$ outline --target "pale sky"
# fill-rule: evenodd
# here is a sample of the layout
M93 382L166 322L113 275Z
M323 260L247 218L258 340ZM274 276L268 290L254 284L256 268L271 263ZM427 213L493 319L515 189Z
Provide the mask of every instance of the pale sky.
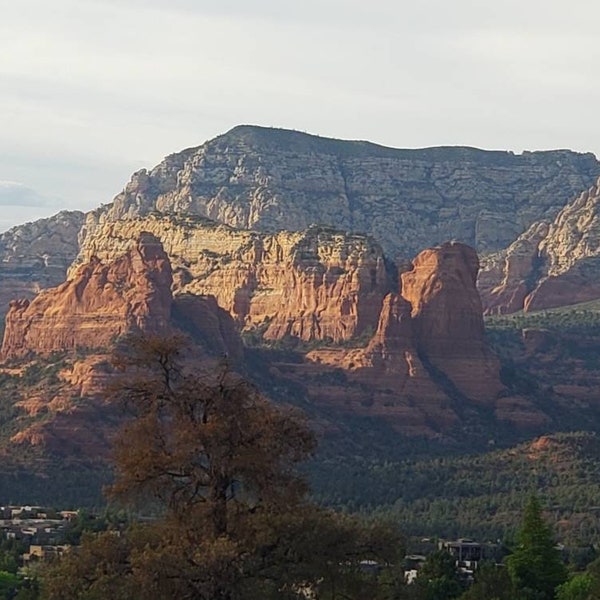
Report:
M587 0L238 0L0 0L0 229L67 209L86 210L111 201L136 169L155 166L165 155L199 144L239 124L274 126L345 139L364 139L395 147L460 145L509 150L563 148L600 153L597 118L600 101L600 2Z

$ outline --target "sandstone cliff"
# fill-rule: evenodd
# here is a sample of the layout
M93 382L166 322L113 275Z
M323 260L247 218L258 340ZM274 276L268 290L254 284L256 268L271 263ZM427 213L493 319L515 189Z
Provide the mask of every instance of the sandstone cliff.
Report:
M382 300L390 287L381 248L369 237L314 226L304 231L269 234L239 230L200 218L152 215L146 218L107 222L85 238L80 254L70 273L96 255L103 261L126 251L141 231L151 232L161 239L172 263L174 280L173 288L176 296L185 293L214 296L219 306L228 311L243 330L257 330L266 340L292 336L306 341L330 339L337 342L353 338L376 324Z
M465 426L464 420L473 407L483 405L496 414L497 418L521 427L538 427L547 421L547 417L524 398L510 395L500 379L500 362L485 343L481 303L475 285L479 261L473 249L460 243L448 243L421 252L412 263L412 269L401 274L401 293L391 293L384 299L376 332L365 348L331 348L315 350L307 354L307 364L296 366L286 365L286 371L294 373L305 382L311 382L311 375L317 382L311 392L315 402L363 415L382 416L398 430L408 434L433 435ZM347 374L343 386L323 385L322 381L333 373L339 368Z
M63 211L52 217L18 226L0 234L0 315L2 319L8 308L9 301L17 297L32 298L42 289L55 286L64 281L67 269L78 253L78 235L84 220L84 213Z
M62 457L77 456L80 461L106 459L111 437L122 418L106 398L104 387L111 377L110 354L119 336L129 333L169 335L184 331L197 344L190 347L190 353L200 364L210 364L210 357L227 358L238 365L243 357L242 343L231 316L218 306L214 297L184 294L172 299L172 268L159 239L150 233L141 231L133 238L127 250L102 260L96 256L72 270L68 280L57 287L44 290L33 300L13 301L7 317L2 352L3 360L18 361L16 369L2 368L4 377L19 376L22 380L20 386L9 386L9 396L4 401L12 403L21 416L12 425L15 430L10 439L11 444L24 444ZM28 365L23 359L32 360Z
M401 275L403 297L411 304L413 325L416 344L421 356L450 380L466 397L484 402L493 402L503 388L499 379L499 361L488 349L484 339L484 329L482 307L476 284L479 263L476 252L466 245L458 243L446 243L441 246L423 251L414 261L412 270Z
M370 233L382 245L387 255L411 257L425 247L451 239L463 241L485 253L506 247L534 221L555 215L567 199L590 185L600 173L600 164L592 154L579 154L568 151L528 152L518 155L508 152L486 151L462 147L444 147L415 150L396 150L365 142L350 142L317 137L297 132L248 126L241 126L200 146L169 156L152 170L137 172L111 205L90 213L82 234L83 238L105 222L149 214L154 211L204 216L241 229L301 231L315 223L329 225L345 230Z
M238 361L242 356L242 347L232 319L217 303L214 298L185 295L172 300L172 271L170 262L159 240L149 232L141 231L133 238L127 251L102 260L96 256L72 270L67 281L57 287L44 290L32 302L26 299L13 301L7 317L1 354L4 359L15 359L32 353L41 355L77 349L92 351L110 350L119 336L131 332L154 334L170 334L180 326L206 347L211 354L226 354Z
M152 235L144 234L130 251L108 263L102 263L97 257L77 269L67 281L56 288L44 290L31 302L27 300L13 301L6 318L6 326L1 354L4 359L23 356L30 352L42 354L79 348L90 349L109 348L118 336L133 330L150 333L165 332L170 318L172 277L170 263L159 241Z
M485 258L479 284L486 311L492 313L508 313L523 309L532 310L555 307L593 300L600 297L600 286L597 281L600 270L600 181L566 205L552 221L543 221L533 225L505 250Z

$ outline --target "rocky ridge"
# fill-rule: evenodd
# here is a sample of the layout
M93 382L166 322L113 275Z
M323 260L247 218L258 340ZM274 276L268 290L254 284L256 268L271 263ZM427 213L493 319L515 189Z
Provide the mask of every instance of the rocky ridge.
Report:
M534 224L513 243L507 249L484 258L479 280L479 285L487 313L503 314L522 310L531 311L585 302L600 297L600 286L596 282L600 266L600 180L565 206L552 221L541 221Z
M515 154L510 152L486 151L463 147L443 147L414 150L398 150L369 143L327 139L298 132L249 126L240 126L200 146L171 155L153 169L138 171L112 204L89 213L81 235L83 239L104 223L149 214L154 211L203 216L240 229L301 231L314 223L370 234L380 243L388 256L412 257L423 248L452 239L460 240L485 253L501 249L510 243L532 223L543 218L552 218L561 208L565 199L588 187L600 173L600 164L592 154L579 154L564 150Z
M78 242L78 234L84 222L84 213L77 211L62 211L52 217L20 225L0 234L0 316L4 315L10 300L18 297L31 299L42 289L57 285L64 280L68 268L77 255L79 247Z
M95 353L110 351L119 337L129 333L141 333L151 335L168 335L177 330L177 322L184 324L189 333L195 333L217 352L225 352L238 359L241 355L241 344L230 316L210 297L197 298L188 294L173 301L171 289L173 279L170 261L159 239L149 232L142 231L133 239L130 247L124 252L104 260L95 256L72 271L66 281L57 287L44 290L31 301L25 299L12 301L7 317L1 353L3 361L22 358L30 354L47 356L53 353L78 350Z
M264 339L279 339L290 336L306 341L328 339L335 343L356 337L376 323L383 297L391 289L381 248L371 238L316 226L300 232L281 232L270 234L236 229L200 218L152 215L147 217L105 223L91 235L86 235L80 253L69 274L95 257L104 261L128 250L141 231L151 232L161 239L173 267L173 291L176 296L186 293L213 296L221 307L228 311L242 330L257 331Z
M310 381L311 367L321 375L332 369L343 369L348 375L343 389L321 385L319 376L312 392L314 399L354 413L384 416L398 430L408 434L433 435L459 426L466 414L480 406L492 411L497 419L521 427L539 427L548 422L548 417L524 397L510 394L500 380L500 363L485 343L481 303L475 285L478 263L475 251L464 244L450 242L424 251L414 259L411 270L401 274L402 283L400 293L390 293L384 300L376 332L365 348L356 349L330 348L311 351L306 356L308 363L297 368L300 379Z
M168 250L192 271L207 268L203 261L222 258L207 271L214 274L222 264L228 267L227 277L217 279L222 286L226 281L246 285L248 264L240 258L261 257L266 245L277 243L272 261L284 263L275 272L290 271L297 285L295 301L307 312L296 316L298 324L315 308L308 301L316 297L314 273L319 274L319 284L345 289L339 281L349 271L353 301L374 291L372 269L382 265L379 251L364 256L349 250L370 247L367 238L342 235L330 230L268 236L203 222L190 227L174 219L152 217L105 225L110 234L85 247L92 253L86 263L82 257L61 286L43 291L32 301L14 301L7 317L2 354L5 359L19 359L32 353L42 355L78 349L104 354L117 337L131 330L166 334L178 328L206 341L214 352L241 359L241 350L232 319L212 295L197 296L184 287L177 288L169 258L158 237L147 229L163 231L170 245L177 238L181 243ZM422 252L414 261L412 270L401 274L402 288L383 296L383 288L377 291L378 302L369 304L376 330L366 348L335 346L309 352L301 363L272 366L278 376L299 382L315 407L332 407L344 413L384 418L398 430L408 434L434 435L460 424L458 405L481 404L497 411L506 400L499 374L499 364L483 341L482 312L475 285L478 262L474 251L461 243L450 243ZM74 365L72 372L62 377L82 394L94 392L94 382L102 378L88 359L85 368ZM34 425L12 439L20 443L41 443L46 426ZM62 415L72 409L61 392L42 407ZM268 282L277 297L293 294L285 277ZM345 372L344 381L323 385L339 368ZM181 252L187 242L196 251L195 267L186 258L194 255ZM307 255L306 236L325 247L320 253L318 245ZM30 413L41 410L39 402L21 404ZM221 252L205 247L212 235ZM309 272L308 285L302 285L302 268ZM285 258L296 255L289 248L300 250L296 263ZM352 307L337 298L336 306ZM342 256L346 262L343 269L338 262ZM363 259L367 256L377 259L370 263ZM236 298L238 289L228 290ZM264 265L261 259L253 267ZM368 266L363 277L361 267Z

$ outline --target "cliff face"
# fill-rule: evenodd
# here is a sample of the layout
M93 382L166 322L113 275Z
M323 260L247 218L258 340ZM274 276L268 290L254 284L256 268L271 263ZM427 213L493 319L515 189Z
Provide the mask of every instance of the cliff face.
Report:
M20 412L17 430L10 439L11 444L25 444L59 456L95 461L107 457L111 437L123 418L106 397L104 387L113 375L108 364L117 337L127 333L170 335L185 332L196 342L189 347L190 355L204 368L217 358L228 357L235 365L243 359L242 343L231 316L219 306L213 296L200 297L187 294L172 298L172 268L159 239L148 232L139 232L126 251L102 259L95 257L73 269L67 281L57 287L44 290L33 300L13 301L7 317L2 352L3 360L32 359L35 376L27 375L28 366L22 360L15 369L2 368L5 377L26 375L19 386L8 386L7 398ZM84 350L84 356L76 355L72 350Z
M87 263L93 255L107 260L116 253L125 252L140 231L149 231L160 237L173 265L174 291L176 296L186 293L214 296L220 306L229 312L242 330L257 330L265 339L277 339L290 335L306 341L331 339L335 342L351 339L376 323L382 300L389 287L382 250L374 241L366 236L349 234L322 227L313 227L301 232L280 232L272 235L234 229L201 219L151 216L143 219L108 222L86 237L76 264Z
M593 186L564 207L553 221L543 221L533 225L504 251L491 255L485 259L479 285L486 310L491 313L507 313L519 310L537 310L588 301L600 297L600 286L597 282L600 269L600 182Z
M41 289L54 286L64 281L67 269L78 253L78 234L84 222L84 213L76 211L71 212L63 211L52 217L15 227L0 235L0 318L7 312L10 300L19 297L32 299Z
M70 279L56 288L44 290L32 301L27 300L13 301L6 317L6 326L1 354L4 359L16 358L31 352L42 354L78 348L109 348L117 336L133 330L149 333L165 333L170 318L172 277L170 263L159 241L151 234L143 234L129 252L106 264L95 258L75 271Z
M391 293L384 298L376 332L365 348L348 349L334 348L314 350L307 355L307 364L296 367L286 366L287 371L295 370L299 379L305 382L315 381L311 392L315 402L370 416L382 416L398 430L408 434L433 435L459 428L466 412L478 405L484 405L493 411L499 420L510 422L518 427L538 427L547 422L547 416L524 398L510 395L500 379L500 362L485 343L481 304L475 285L478 263L474 250L463 244L453 242L423 251L412 263L412 269L401 274L401 293ZM342 369L347 375L343 386L325 385L321 382L336 369Z
M149 214L154 211L200 215L241 229L301 231L315 223L372 234L389 256L412 256L425 247L451 239L457 239L487 253L507 246L534 221L555 215L564 201L590 185L600 173L600 164L592 154L578 154L568 151L528 152L518 155L508 152L493 152L461 147L445 147L416 150L397 150L363 142L340 141L289 131L247 126L241 126L200 146L169 156L151 171L138 171L112 205L90 213L82 234L83 238L105 222Z
M470 398L485 402L493 401L503 388L499 379L499 362L488 349L484 339L484 328L481 301L475 285L479 266L477 255L473 249L461 243L446 243L441 246L423 251L414 261L412 270L401 275L403 297L411 304L414 333L419 352L432 367L447 376L460 391Z

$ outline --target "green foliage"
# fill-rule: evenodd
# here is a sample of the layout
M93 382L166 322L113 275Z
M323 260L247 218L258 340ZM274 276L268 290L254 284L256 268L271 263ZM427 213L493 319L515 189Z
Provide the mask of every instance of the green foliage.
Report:
M597 586L594 577L588 573L582 573L574 576L564 583L558 586L556 596L556 600L593 600L591 599L598 596L592 596L592 593Z
M417 590L417 598L424 600L448 600L460 596L463 590L455 564L455 560L447 551L439 550L428 555L426 560L423 565L414 584Z
M518 545L514 551L507 559L507 569L514 586L524 598L533 598L541 600L552 600L555 596L555 589L566 580L567 575L566 568L554 543L550 529L543 519L541 506L537 496L532 495L526 505L522 524L517 537Z
M506 568L490 563L482 562L475 573L475 580L473 584L460 598L460 600L517 600L517 593L508 574Z
M0 600L37 600L39 597L39 590L37 581L20 576L10 572L0 570Z
M560 540L574 544L589 544L600 536L600 515L597 508L600 495L600 439L594 434L581 432L548 436L538 450L529 443L509 449L468 456L452 456L424 459L412 456L402 461L377 461L363 457L350 457L343 460L332 456L313 467L313 485L317 500L335 508L371 513L384 516L396 522L407 535L424 536L441 536L446 538L471 537L482 540L504 539L517 529L525 502L532 491L543 490L551 509L549 517L560 526Z

